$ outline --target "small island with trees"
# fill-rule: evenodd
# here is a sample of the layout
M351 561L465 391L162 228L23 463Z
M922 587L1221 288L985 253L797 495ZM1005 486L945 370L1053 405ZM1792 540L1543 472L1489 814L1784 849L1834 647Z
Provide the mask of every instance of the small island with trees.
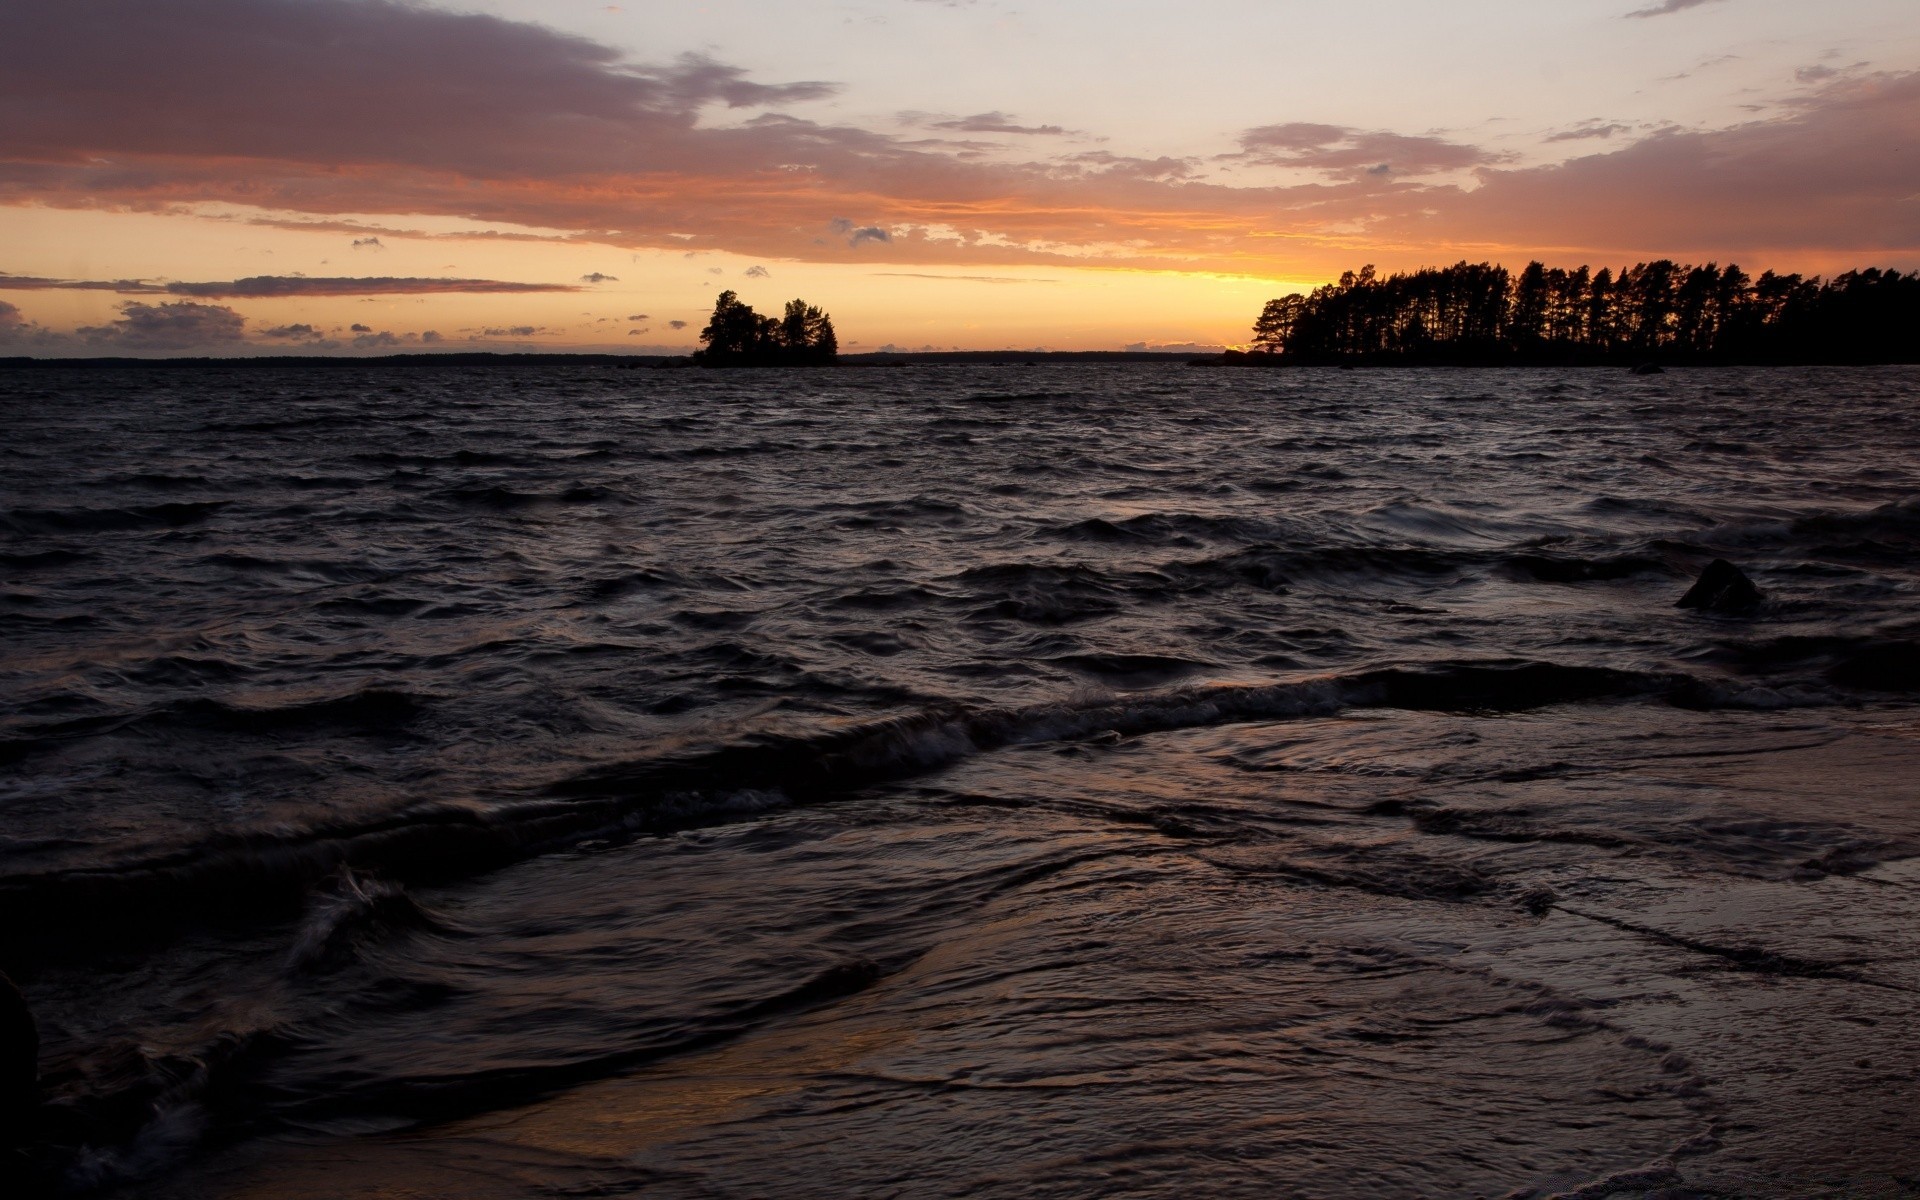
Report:
M782 318L761 315L740 300L732 289L719 294L710 322L698 335L703 348L692 356L699 365L714 367L753 366L808 366L833 364L839 351L830 315L798 298L787 303Z
M1920 272L1872 269L1849 271L1828 281L1769 271L1755 278L1735 266L1693 266L1662 259L1619 270L1549 268L1535 261L1518 274L1485 262L1378 276L1372 266L1342 275L1337 283L1271 300L1257 318L1250 352L1229 352L1216 362L1255 366L1330 364L1458 365L1747 364L1854 364L1920 361Z

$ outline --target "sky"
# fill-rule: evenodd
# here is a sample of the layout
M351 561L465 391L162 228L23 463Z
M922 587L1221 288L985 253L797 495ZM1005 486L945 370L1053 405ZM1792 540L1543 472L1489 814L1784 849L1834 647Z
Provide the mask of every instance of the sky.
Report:
M688 352L722 289L769 313L798 295L832 313L842 349L1179 349L1244 343L1262 302L1372 262L1385 271L1466 260L1620 265L1659 257L1826 274L1862 265L1920 269L1920 0L965 0L701 0L613 4L566 0L6 0L0 7L0 355L368 353L425 350Z

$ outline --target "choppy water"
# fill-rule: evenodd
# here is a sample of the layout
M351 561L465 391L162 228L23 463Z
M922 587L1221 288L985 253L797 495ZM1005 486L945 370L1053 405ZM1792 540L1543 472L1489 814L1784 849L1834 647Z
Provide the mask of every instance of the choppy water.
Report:
M35 1160L57 1186L203 1195L906 1195L1904 1195L1920 1178L1917 891L1920 887L1920 370L1239 372L1083 365L726 373L556 369L16 371L1 375L0 959L40 1013L49 1099ZM1743 566L1769 598L1743 617L1675 609L1694 572L1715 556Z

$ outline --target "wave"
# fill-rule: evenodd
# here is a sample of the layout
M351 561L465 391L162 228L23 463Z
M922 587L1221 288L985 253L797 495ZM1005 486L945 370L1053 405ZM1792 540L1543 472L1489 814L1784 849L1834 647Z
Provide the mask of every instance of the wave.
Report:
M1530 661L1499 660L1385 667L1265 685L1209 685L1011 708L938 707L816 735L758 737L679 757L612 765L555 782L541 795L488 808L428 802L368 820L217 839L171 855L108 866L0 878L0 941L24 944L95 924L123 932L149 921L164 925L191 913L256 905L262 916L287 913L317 883L343 870L371 871L401 884L453 880L592 839L620 839L742 819L791 805L823 802L862 788L933 772L973 756L1016 745L1091 739L1106 740L1199 727L1333 714L1353 707L1500 713L1580 702L1654 699L1690 707L1749 707L1784 701L1770 693L1749 695L1690 676ZM189 702L191 716L223 724L261 730L324 719L386 730L419 712L419 702L406 694L369 689L351 696L270 710L240 709L210 701Z
M95 533L145 529L177 528L202 522L230 506L232 501L199 501L116 508L19 509L0 515L0 527L17 534L76 533Z
M1437 579L1475 574L1494 575L1521 582L1565 585L1626 580L1642 576L1684 578L1689 572L1663 558L1633 552L1588 556L1540 551L1457 551L1405 546L1367 546L1296 548L1260 543L1215 556L1118 571L1080 563L1010 563L972 569L949 579L971 592L980 606L967 615L976 620L1012 619L1038 625L1060 625L1111 615L1135 603L1214 593L1224 587L1248 587L1280 596L1306 584L1336 584L1345 588L1357 580Z
M347 867L317 888L288 955L288 969L297 973L321 972L337 967L350 958L357 944L403 929L423 929L446 935L458 933L449 923L423 906L400 884Z

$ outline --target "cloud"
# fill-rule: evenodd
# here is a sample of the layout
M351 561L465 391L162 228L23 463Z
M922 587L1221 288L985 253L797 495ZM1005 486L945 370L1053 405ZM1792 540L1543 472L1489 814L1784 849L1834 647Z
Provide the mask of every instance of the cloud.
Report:
M766 267L759 265L755 265L747 268L743 273L744 276L750 278L770 278L771 274Z
M1091 151L1072 155L1061 161L1083 168L1087 173L1108 177L1121 177L1147 181L1177 181L1191 177L1195 172L1195 162L1164 156L1151 159L1117 155L1104 151Z
M378 236L370 236L363 238L352 239L351 248L356 249L368 248L375 249L384 249L384 245Z
M1860 254L1920 252L1920 156L1889 151L1912 144L1912 131L1920 126L1920 73L1850 79L1799 100L1786 113L1717 131L1663 130L1616 150L1548 167L1484 172L1478 190L1450 195L1401 227L1424 226L1427 235L1533 246L1643 254L1768 256L1825 249Z
M893 239L889 230L878 225L856 226L851 220L844 218L836 218L829 223L829 227L833 232L846 238L846 242L849 247L857 247L868 242L891 243Z
M582 283L594 284L618 281L618 277L598 272L594 272L579 278Z
M1583 140L1608 139L1617 134L1629 132L1631 128L1625 124L1592 121L1549 135L1545 140L1551 143Z
M136 350L181 350L238 345L244 339L244 317L228 307L187 301L153 304L130 300L119 305L120 316L106 326L83 326L75 332L84 342L97 347Z
M651 319L648 314L632 314L625 319L630 322L639 322Z
M382 0L171 0L165 5L115 4L109 17L97 4L52 0L12 0L0 10L0 71L10 82L0 106L0 143L10 153L69 159L78 152L182 156L210 155L288 163L365 163L487 174L531 168L543 172L588 172L605 163L656 157L684 161L698 110L713 103L736 108L818 100L834 90L822 82L763 84L748 80L740 69L692 54L660 67L628 64L616 50L530 24Z
M1058 136L1067 132L1062 126L1054 125L1022 126L1010 115L996 111L992 111L959 118L930 122L927 127L961 132Z
M448 278L260 276L224 282L184 282L154 283L138 280L92 281L9 275L0 272L0 290L93 290L135 295L173 295L207 299L356 296L399 294L511 294L580 291L573 285Z
M0 301L0 331L24 328L28 323L18 306L8 302Z
M324 338L324 332L310 324L298 323L275 327L260 331L259 336L266 339L296 341L315 341Z
M1920 250L1911 133L1920 114L1907 74L1830 79L1775 115L1730 129L1594 137L1584 145L1611 152L1526 169L1490 150L1438 135L1293 122L1249 129L1231 154L1205 161L1072 155L1015 163L769 108L809 103L832 90L822 83L762 83L709 58L635 64L611 48L530 24L387 0L171 0L164 5L76 3L71 0L7 0L0 17L0 203L154 210L218 201L245 206L256 218L374 236L358 213L401 212L555 232L507 236L583 238L624 248L737 253L748 260L864 261L883 243L889 261L964 274L999 265L1092 265L1301 276L1366 261L1414 265L1443 256L1570 248L1808 253L1823 248ZM272 291L172 290L186 285L76 281L69 286L196 298L357 293L308 280ZM1289 171L1291 182L1240 185L1252 169Z
M421 341L428 344L439 343L444 341L443 335L436 331L432 330L426 330L421 335Z
M508 327L489 327L482 329L481 335L485 337L527 337L536 335L546 332L543 328L529 325L519 325Z
M632 328L627 331L627 336L637 336L645 334L649 331L647 327Z
M688 321L680 320L671 320L666 324L671 328L677 331L686 329L689 325Z
M1298 122L1252 128L1240 135L1241 152L1231 157L1260 165L1308 169L1351 180L1367 176L1422 175L1485 166L1500 161L1502 156L1480 148L1429 136L1410 136L1381 131L1365 131L1339 126Z
M1151 343L1142 341L1123 346L1125 352L1136 353L1150 352L1155 353L1206 354L1219 354L1226 348L1220 345L1187 342L1173 343Z
M1625 15L1630 18L1650 18L1675 13L1710 3L1715 3L1719 0L1660 0L1660 2L1645 8L1629 12Z

